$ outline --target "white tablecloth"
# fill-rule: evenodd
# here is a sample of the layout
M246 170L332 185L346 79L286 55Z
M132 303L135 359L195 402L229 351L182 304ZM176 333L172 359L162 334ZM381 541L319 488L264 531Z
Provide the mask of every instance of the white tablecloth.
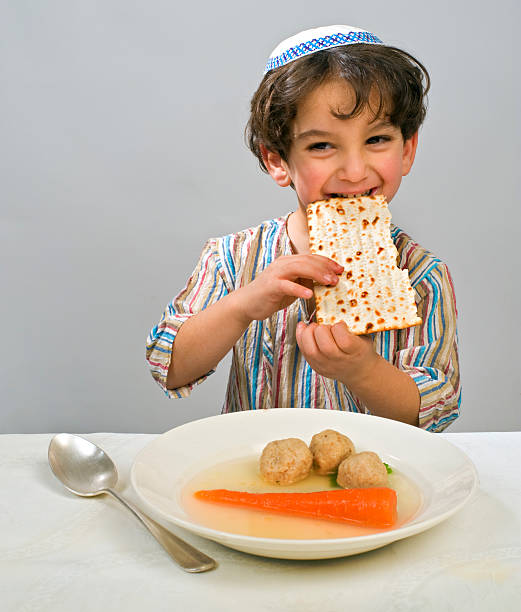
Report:
M514 611L521 606L521 432L499 433L439 434L465 451L477 467L480 481L479 491L459 513L429 531L358 556L318 561L288 561L255 557L235 551L179 530L180 535L217 559L219 568L203 574L188 574L179 569L129 511L107 495L82 499L66 491L52 474L47 462L47 450L52 434L0 436L0 610L5 612L48 611L80 612L97 610L206 612L239 610L319 612L356 611ZM120 476L119 490L137 502L129 484L129 469L136 454L154 435L101 433L84 436L106 449L117 464Z

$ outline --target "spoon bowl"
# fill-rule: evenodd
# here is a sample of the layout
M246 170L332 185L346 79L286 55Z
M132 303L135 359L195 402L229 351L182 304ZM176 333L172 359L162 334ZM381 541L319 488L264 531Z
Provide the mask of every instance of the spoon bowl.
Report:
M116 467L112 460L102 449L91 442L79 436L64 433L54 436L49 446L48 455L50 467L57 478L72 492L81 496L94 496L105 492L117 484L118 476Z
M116 467L112 460L101 448L82 437L66 433L61 433L53 437L50 443L48 451L48 460L52 471L68 490L80 496L90 497L105 493L112 495L128 508L162 545L174 560L186 571L195 573L211 570L217 566L216 561L195 548L142 513L127 500L114 490L118 480L118 475Z

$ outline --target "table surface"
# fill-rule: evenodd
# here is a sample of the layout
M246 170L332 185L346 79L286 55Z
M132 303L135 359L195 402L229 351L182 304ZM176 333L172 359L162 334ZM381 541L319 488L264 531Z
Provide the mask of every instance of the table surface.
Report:
M202 574L188 574L179 569L131 513L107 495L94 498L80 498L68 492L53 476L47 462L47 448L53 434L0 435L0 607L4 612L117 610L136 611L189 610L193 612L244 610L337 612L347 610L389 612L457 610L462 611L517 610L521 599L521 432L438 434L465 451L477 468L480 484L477 492L461 511L431 530L361 555L321 561L292 561L263 558L237 552L179 529L175 532L218 560L218 569ZM116 463L120 477L117 489L140 506L129 484L129 472L134 457L155 435L99 433L83 435L106 450Z

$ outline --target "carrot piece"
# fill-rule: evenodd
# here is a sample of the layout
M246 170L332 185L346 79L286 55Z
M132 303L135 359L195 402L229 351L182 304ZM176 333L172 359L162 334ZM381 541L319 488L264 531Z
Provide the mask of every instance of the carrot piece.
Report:
M300 493L252 493L222 489L200 490L194 493L195 497L201 500L251 508L265 511L304 516L320 519L349 522L363 526L382 528L390 527L396 522L397 499L395 490L385 487L375 487L373 488L346 489Z

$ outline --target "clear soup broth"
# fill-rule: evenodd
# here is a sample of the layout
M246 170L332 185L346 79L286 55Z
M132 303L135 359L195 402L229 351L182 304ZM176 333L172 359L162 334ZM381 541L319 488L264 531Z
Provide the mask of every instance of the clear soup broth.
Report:
M249 456L215 465L199 473L187 484L182 493L182 504L189 516L197 523L216 530L255 537L293 539L324 539L363 536L386 530L365 527L332 521L267 513L263 511L205 502L195 498L193 492L202 489L226 489L247 491L254 493L277 492L307 492L336 489L330 477L319 475L313 472L305 479L293 485L287 486L271 485L263 481L260 475L258 464L258 457ZM393 468L393 472L388 475L388 486L397 491L397 522L392 528L394 529L410 521L418 512L422 504L422 496L418 487L406 476Z

